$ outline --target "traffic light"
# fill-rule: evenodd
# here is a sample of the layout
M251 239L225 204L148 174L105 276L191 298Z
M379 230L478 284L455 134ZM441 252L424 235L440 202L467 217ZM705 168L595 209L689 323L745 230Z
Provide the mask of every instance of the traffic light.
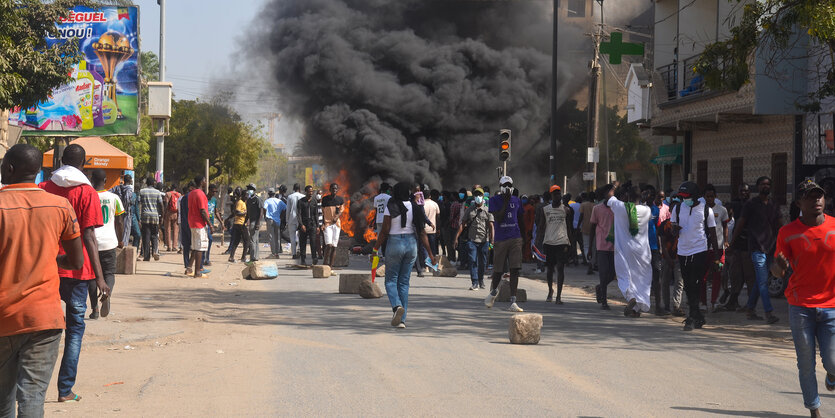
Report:
M499 146L499 160L503 162L505 161L509 161L511 156L511 130L507 129L503 129L498 132L500 133L499 138L500 139Z

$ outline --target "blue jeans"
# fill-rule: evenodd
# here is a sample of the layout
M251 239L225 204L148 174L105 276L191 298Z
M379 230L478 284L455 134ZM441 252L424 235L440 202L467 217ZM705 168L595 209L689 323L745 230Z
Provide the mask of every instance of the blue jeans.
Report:
M756 281L756 285L750 293L747 305L748 309L755 309L758 298L762 299L764 311L768 313L773 311L768 290L768 280L769 274L768 269L772 256L768 254L756 251L751 251L751 257L754 267Z
M407 310L410 276L412 267L417 257L417 241L414 234L404 234L400 235L390 235L386 243L385 261L385 285L387 294L392 308L400 306ZM406 316L405 312L401 320L405 322Z
M211 231L207 225L206 229L208 237L208 249L205 251L204 256L203 264L206 265L208 262L210 265L210 259L209 259L212 246L213 242L213 235Z
M483 278L486 266L488 249L488 242L477 243L473 241L468 241L467 243L469 258L472 261L470 265L470 274L473 287L483 282Z
M819 397L815 370L816 342L820 345L820 354L824 368L827 372L835 374L835 308L808 308L799 306L789 305L789 322L796 351L799 379L805 407L809 409L817 409L821 405Z
M88 293L88 281L61 277L59 291L61 299L66 303L66 318L65 345L58 376L58 388L59 396L66 396L71 393L76 379L79 356L85 328L84 316L87 308L86 304Z
M15 405L17 399L18 417L43 417L45 396L47 389L57 357L62 330L56 329L0 337L0 417L14 417Z

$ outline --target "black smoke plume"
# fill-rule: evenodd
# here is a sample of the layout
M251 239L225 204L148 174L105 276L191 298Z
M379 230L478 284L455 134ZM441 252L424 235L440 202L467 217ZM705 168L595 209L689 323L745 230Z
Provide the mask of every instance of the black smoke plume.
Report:
M507 128L513 130L513 157L508 173L544 185L547 178L550 101L551 2L529 1L375 0L273 0L265 6L247 37L245 52L248 62L266 76L268 93L281 95L281 113L304 124L304 147L308 152L323 155L332 169L347 169L355 185L377 176L383 179L416 181L451 189L477 182L488 184L495 181L498 158L498 129ZM559 32L567 57L560 64L561 101L584 80L591 44L579 28L566 27Z

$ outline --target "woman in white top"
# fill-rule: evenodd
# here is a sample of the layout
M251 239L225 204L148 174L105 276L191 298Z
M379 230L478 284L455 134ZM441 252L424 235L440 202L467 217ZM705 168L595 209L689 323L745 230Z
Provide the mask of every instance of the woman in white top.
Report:
M376 252L385 244L385 283L386 291L394 313L391 322L392 327L405 328L406 310L408 302L409 282L412 266L417 258L418 240L426 249L432 264L436 263L435 257L430 249L425 230L425 216L420 206L415 203L410 191L409 183L401 182L394 186L393 193L386 206L381 231L374 249Z

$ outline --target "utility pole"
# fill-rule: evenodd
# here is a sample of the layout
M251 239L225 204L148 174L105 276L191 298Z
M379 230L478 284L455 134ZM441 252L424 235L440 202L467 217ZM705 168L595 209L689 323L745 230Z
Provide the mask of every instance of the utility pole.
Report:
M589 150L587 159L589 172L593 173L593 178L591 181L591 189L596 191L598 182L599 140L599 104L598 102L601 71L600 52L600 44L604 36L602 18L602 10L603 0L597 0L601 8L601 23L598 27L596 32L591 35L594 46L594 56L590 65L591 69L589 91L588 122L588 130L587 145Z
M159 48L159 82L165 82L165 0L156 0L160 7L160 35L159 39L160 43ZM158 121L161 125L158 131L164 133L157 136L156 170L159 174L161 182L164 180L163 172L164 168L164 134L165 130L164 127L165 121Z
M552 36L553 40L552 51L552 75L551 108L550 156L549 164L550 178L550 184L553 185L557 184L557 172L556 161L557 145L558 113L558 102L557 98L558 86L558 72L557 68L558 58L558 24L559 14L558 12L559 0L553 0L553 29Z

